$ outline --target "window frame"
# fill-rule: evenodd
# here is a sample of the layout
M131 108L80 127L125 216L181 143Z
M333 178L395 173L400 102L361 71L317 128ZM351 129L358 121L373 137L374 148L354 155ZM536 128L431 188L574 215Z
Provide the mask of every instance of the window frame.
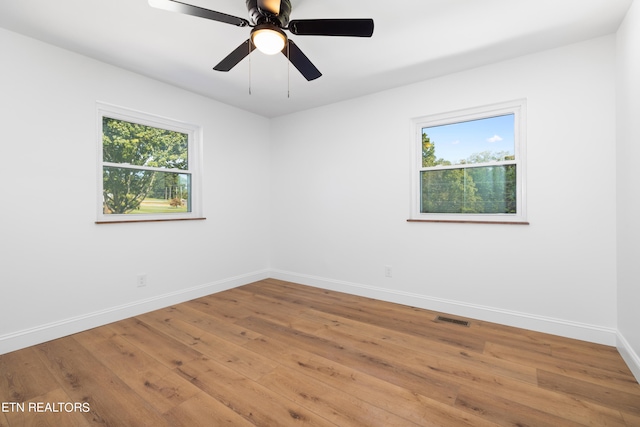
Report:
M528 224L527 215L526 188L526 98L511 101L419 117L412 119L411 158L411 208L409 222L462 222L483 223ZM516 214L500 213L421 213L421 172L427 170L464 169L481 167L506 165L515 163L516 171ZM424 128L465 122L505 115L514 114L514 149L515 161L496 162L430 167L422 167L422 134Z
M149 222L204 219L202 209L203 204L201 183L202 157L202 130L200 126L139 111L100 102L96 102L97 161L97 223ZM191 212L185 212L150 214L105 214L103 198L103 167L108 166L117 166L117 164L104 162L103 155L103 121L104 117L187 134L188 169L151 168L143 166L134 166L130 169L143 170L154 170L162 172L185 174L190 175L190 181L191 189L189 202L191 207Z

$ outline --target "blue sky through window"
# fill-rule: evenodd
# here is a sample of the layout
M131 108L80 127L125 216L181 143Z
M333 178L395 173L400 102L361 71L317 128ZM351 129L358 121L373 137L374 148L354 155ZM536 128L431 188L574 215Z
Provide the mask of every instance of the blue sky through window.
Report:
M435 155L437 159L443 159L455 165L475 154L487 151L494 152L506 152L510 155L514 155L515 148L514 137L514 114L500 116L450 124L423 128L422 132L429 136L431 143L435 145Z

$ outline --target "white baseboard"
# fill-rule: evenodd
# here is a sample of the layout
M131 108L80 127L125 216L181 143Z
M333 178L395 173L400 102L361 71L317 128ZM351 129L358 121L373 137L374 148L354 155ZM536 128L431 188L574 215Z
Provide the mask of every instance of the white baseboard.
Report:
M257 281L270 277L269 270L263 270L177 291L83 315L69 318L0 336L0 355L27 347L124 319L169 306Z
M626 363L638 382L640 383L640 356L633 350L631 346L622 334L619 331L617 334L617 348L620 354Z
M617 330L615 329L535 315L471 304L463 302L436 298L424 295L324 278L280 270L271 270L271 277L278 279L341 292L417 307L439 312L541 332L615 347L617 340Z
M0 354L6 353L141 314L271 277L278 279L416 307L486 321L617 347L636 377L640 379L640 358L633 351L626 341L615 329L510 311L456 301L442 299L390 289L376 287L279 270L269 270L264 270L226 279L203 285L142 300L79 316L73 317L0 336Z

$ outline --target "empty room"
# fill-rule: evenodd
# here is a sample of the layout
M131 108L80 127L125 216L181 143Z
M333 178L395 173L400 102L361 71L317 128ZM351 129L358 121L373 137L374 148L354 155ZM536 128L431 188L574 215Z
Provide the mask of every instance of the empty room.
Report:
M640 147L640 0L401 0L396 2L284 0L0 0L0 99L3 205L0 224L0 426L218 426L640 426L640 201L636 170Z

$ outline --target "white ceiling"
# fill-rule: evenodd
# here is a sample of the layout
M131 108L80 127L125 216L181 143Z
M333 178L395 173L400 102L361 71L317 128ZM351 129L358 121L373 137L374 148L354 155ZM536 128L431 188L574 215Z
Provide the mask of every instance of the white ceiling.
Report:
M318 80L307 82L283 55L267 56L256 51L228 73L213 71L212 67L249 37L249 29L152 8L146 0L0 0L0 26L46 42L177 86L266 117L274 117L427 79L433 77L615 32L633 0L393 0L292 0L291 19L334 18L374 18L375 26L373 38L290 36L323 74ZM245 0L181 0L187 3L248 19Z

